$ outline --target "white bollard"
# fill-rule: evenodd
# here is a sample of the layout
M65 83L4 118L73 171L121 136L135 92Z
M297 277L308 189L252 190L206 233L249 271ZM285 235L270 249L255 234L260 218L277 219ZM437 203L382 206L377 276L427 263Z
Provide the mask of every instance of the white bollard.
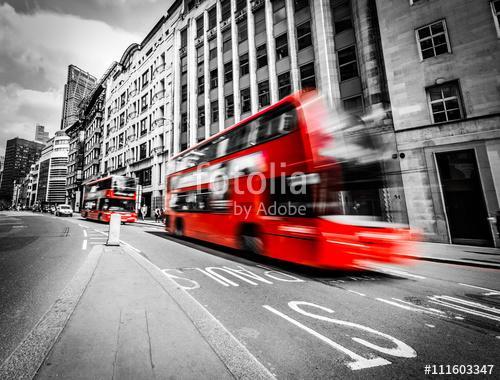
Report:
M121 215L119 214L112 214L110 218L109 226L108 239L106 245L111 246L118 246L120 245L119 238L120 240L120 235Z

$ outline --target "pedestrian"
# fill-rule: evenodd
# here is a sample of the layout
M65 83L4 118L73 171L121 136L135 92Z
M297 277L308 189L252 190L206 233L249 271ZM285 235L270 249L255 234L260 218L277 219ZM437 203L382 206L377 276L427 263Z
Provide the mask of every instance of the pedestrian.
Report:
M161 218L161 212L159 208L157 207L156 206L155 213L155 223L158 223Z
M143 206L141 208L141 216L143 221L144 221L148 210L147 206L144 203Z
M163 225L165 222L165 212L163 208L160 209L161 217L161 221Z

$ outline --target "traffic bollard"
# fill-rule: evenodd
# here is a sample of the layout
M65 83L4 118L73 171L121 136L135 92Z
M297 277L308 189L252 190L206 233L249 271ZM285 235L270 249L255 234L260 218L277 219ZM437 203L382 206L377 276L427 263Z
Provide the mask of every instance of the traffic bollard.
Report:
M119 246L120 244L120 233L121 219L121 215L119 214L112 214L110 218L109 226L108 239L106 245L111 246Z

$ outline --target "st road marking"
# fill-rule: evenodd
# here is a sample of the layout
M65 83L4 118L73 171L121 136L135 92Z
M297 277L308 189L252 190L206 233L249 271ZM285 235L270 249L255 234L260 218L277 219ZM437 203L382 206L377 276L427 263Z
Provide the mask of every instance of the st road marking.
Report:
M242 282L254 286L261 284L271 285L275 282L282 282L291 283L289 282L302 283L306 281L286 273L274 270L264 267L260 267L267 270L261 275L255 273L241 266L237 266L237 268L232 268L225 266L220 267L192 268L186 268L200 273L224 287L239 287ZM181 288L188 290L201 288L197 281L170 273L173 272L180 274L184 273L177 269L164 269L161 271Z
M382 347L361 338L352 337L353 341L384 354L396 357L413 358L417 356L416 351L408 345L401 341L387 334L380 332L369 327L351 322L335 319L303 310L302 306L316 308L331 314L335 312L327 307L318 305L313 303L301 301L292 301L287 304L291 309L301 314L312 318L331 323L364 331L384 338L392 342L397 347L393 348ZM381 357L376 357L368 359L352 351L287 315L268 305L263 305L264 308L286 320L339 351L347 355L353 360L345 365L353 370L357 370L386 365L391 364L391 362Z

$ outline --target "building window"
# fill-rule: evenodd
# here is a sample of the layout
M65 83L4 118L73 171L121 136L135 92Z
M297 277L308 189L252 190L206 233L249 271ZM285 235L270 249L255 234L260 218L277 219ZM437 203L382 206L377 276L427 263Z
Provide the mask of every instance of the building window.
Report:
M148 103L147 94L146 94L142 96L141 101L141 110L142 112L146 110L148 107Z
M259 108L261 108L270 104L269 84L268 80L265 80L265 81L258 83L258 102Z
M240 72L240 76L243 76L249 74L249 56L247 52L239 57L239 64Z
M182 85L181 90L181 102L183 102L187 101L187 83L186 85Z
M461 98L457 81L446 83L442 85L431 87L427 89L429 103L434 123L438 123L462 119L463 115L461 104Z
M198 95L204 94L204 89L205 85L204 81L204 77L203 75L199 77L198 76L198 81L197 85L198 91Z
M494 0L496 1L491 1L491 9L493 14L494 22L496 29L498 38L500 38L500 0Z
M291 93L291 89L290 72L288 72L278 75L278 86L279 98L281 99Z
M224 83L228 83L232 81L233 79L233 75L232 62L229 62L224 64Z
M181 39L180 37L181 48L185 48L187 45L187 28L184 28L181 32Z
M215 69L210 71L210 88L213 89L217 88L218 86L218 74L217 69Z
M240 94L241 104L241 112L243 113L250 112L251 110L251 97L250 88L246 88L241 90Z
M147 156L147 143L145 142L146 143L142 143L139 148L139 159L141 160L146 158Z
M445 21L441 20L431 24L420 28L416 30L416 34L420 50L421 58L425 59L450 52Z
M211 117L211 122L213 123L218 122L219 118L218 101L212 101L210 105Z
M183 133L187 132L188 126L187 117L187 113L182 113L181 116L180 128L180 132Z
M294 0L295 9L295 13L296 12L309 6L309 0Z
M221 3L221 20L224 21L230 18L231 12L231 0L222 0Z
M197 48L197 61L198 65L199 65L203 64L204 60L204 46L201 46Z
M349 113L361 113L363 110L363 104L362 97L363 96L360 95L352 97L351 98L343 99L343 106L345 111Z
M301 88L304 89L312 89L316 87L315 75L314 64L312 61L311 63L301 66L300 68Z
M223 52L225 53L231 50L231 29L229 29L225 31L222 36L223 40Z
M181 58L181 73L183 74L187 73L187 66L188 68L187 59L187 55L186 55Z
M255 34L258 34L266 31L265 18L265 8L261 8L254 13L254 18Z
M286 20L286 15L285 0L275 0L272 2L273 14L273 18L274 24L277 24L282 21Z
M288 56L288 43L287 34L285 33L275 38L277 39L276 40L275 42L276 46L276 54L277 60L283 59L284 58Z
M238 34L238 42L240 43L246 41L248 37L248 27L247 20L246 18L240 22L237 26Z
M140 121L140 136L142 136L146 134L147 132L147 128L146 123L147 119L145 118Z
M204 23L203 14L196 19L196 37L198 38L202 36L203 35Z
M296 30L297 32L297 36L298 50L301 50L306 48L312 45L311 27L310 22L311 21L309 21L297 26Z
M246 8L247 5L247 1L245 0L236 0L236 7L235 11L238 12Z
M148 84L148 71L146 70L142 75L142 88L145 88Z
M342 81L358 76L357 60L356 55L356 50L354 45L337 51L340 79Z
M218 58L217 57L217 50L214 46L214 48L211 48L209 52L209 58L210 60Z
M215 6L209 10L208 13L208 28L209 30L216 27L217 21L217 17L216 6Z
M234 98L232 94L225 96L225 118L228 119L234 116Z
M205 109L204 105L199 107L198 108L198 127L206 125L205 124Z
M257 69L267 66L268 62L267 61L267 53L266 44L264 44L262 45L257 47L256 51L257 61Z
M334 30L336 34L340 33L346 30L352 29L353 27L352 23L351 10L350 5L351 7L350 1L339 4L335 4L333 8L333 12Z

